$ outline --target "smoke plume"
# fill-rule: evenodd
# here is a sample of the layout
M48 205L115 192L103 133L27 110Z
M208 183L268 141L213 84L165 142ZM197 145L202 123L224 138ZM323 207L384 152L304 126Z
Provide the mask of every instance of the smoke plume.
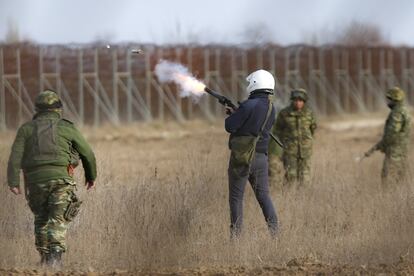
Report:
M188 68L181 64L172 62L166 60L162 60L155 66L155 73L158 79L161 83L174 82L179 88L180 93L180 97L187 97L191 96L195 99L199 99L204 93L205 84L198 80L189 72Z

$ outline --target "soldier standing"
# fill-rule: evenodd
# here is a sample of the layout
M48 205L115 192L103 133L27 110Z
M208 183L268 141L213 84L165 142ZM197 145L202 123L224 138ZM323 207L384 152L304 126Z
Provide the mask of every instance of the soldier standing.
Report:
M308 96L306 90L302 89L296 89L292 91L290 96L291 104L287 107L281 110L277 117L276 122L273 128L273 133L281 139L284 146L282 157L283 164L285 171L285 185L290 185L295 182L302 186L310 183L310 164L312 152L312 148L314 133L317 126L315 117L313 111L307 105Z
M243 212L243 198L246 182L249 180L263 213L271 234L276 235L278 224L277 216L271 199L269 195L268 176L268 159L267 154L270 129L274 121L275 111L273 105L269 99L269 95L273 94L275 82L273 75L264 70L259 70L254 72L247 77L248 84L247 89L249 96L247 100L241 103L237 110L227 109L231 114L225 121L225 125L226 131L230 133L229 144L231 154L228 171L229 183L229 196L231 227L231 237L238 237L241 232Z
M282 159L283 149L274 139L270 139L269 144L268 150L269 168L269 186L271 186L277 189L281 189L283 184L284 172L283 164ZM271 133L276 136L275 134L274 125L273 126L271 130Z
M404 104L405 92L398 87L393 87L386 92L387 105L391 110L386 121L383 134L382 139L363 155L368 158L373 152L379 150L385 154L381 176L383 185L386 186L392 182L399 182L406 176L408 147L410 138L411 121L409 113Z
M22 125L19 129L13 144L8 164L7 178L10 191L16 195L21 194L20 181L20 170L23 170L25 185L25 195L29 206L34 215L35 239L36 248L41 255L41 265L60 266L62 253L66 251L65 236L69 223L79 211L80 203L75 194L75 183L73 177L73 170L77 163L77 154L82 161L86 180L85 184L88 190L93 187L96 176L96 163L93 151L81 134L71 122L62 118L62 104L57 94L49 89L38 95L35 101L36 113L32 120Z

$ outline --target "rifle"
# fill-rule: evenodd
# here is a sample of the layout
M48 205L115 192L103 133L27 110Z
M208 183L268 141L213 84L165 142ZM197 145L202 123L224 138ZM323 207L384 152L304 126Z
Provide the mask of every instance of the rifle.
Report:
M217 99L219 103L225 106L227 106L235 110L238 108L232 101L223 95L220 94L214 91L207 87L205 87L204 90L206 92ZM270 137L281 147L284 148L284 146L282 142L274 135L270 132L269 133Z
M361 156L355 158L355 161L359 163L360 162L366 158L370 157L377 149L378 151L378 146L377 144L372 147L366 152Z

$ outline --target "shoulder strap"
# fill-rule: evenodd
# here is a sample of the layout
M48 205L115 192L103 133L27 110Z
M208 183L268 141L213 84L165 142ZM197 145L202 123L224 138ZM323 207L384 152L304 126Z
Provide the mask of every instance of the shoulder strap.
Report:
M267 123L271 113L272 113L272 110L273 104L269 101L268 109L265 120L260 129L259 135L257 136L261 136L262 133L264 128Z
M71 121L65 118L61 118L60 120L68 123L73 125L74 123Z

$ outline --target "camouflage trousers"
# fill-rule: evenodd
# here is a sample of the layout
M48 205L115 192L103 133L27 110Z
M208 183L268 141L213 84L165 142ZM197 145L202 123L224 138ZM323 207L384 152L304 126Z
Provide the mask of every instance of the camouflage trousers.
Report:
M64 252L66 248L65 238L69 222L65 215L66 210L71 202L78 199L74 193L75 187L74 183L68 183L68 181L62 180L54 180L44 183L28 184L26 188L26 197L30 208L34 215L34 225L35 243L37 250L41 253L47 253L53 251L59 251Z
M296 156L298 155L288 154L285 153L283 156L283 166L285 170L284 186L292 186L295 182L301 186L310 184L310 171L311 157L301 158Z
M385 188L386 187L390 185L395 184L405 179L405 178L407 174L407 159L403 157L396 158L389 156L386 155L384 159L383 166L381 174L382 184Z
M284 169L283 168L283 164L279 156L273 155L269 155L269 170L268 168L269 174L269 186L275 187L276 189L280 189L282 188L284 175L283 173Z

